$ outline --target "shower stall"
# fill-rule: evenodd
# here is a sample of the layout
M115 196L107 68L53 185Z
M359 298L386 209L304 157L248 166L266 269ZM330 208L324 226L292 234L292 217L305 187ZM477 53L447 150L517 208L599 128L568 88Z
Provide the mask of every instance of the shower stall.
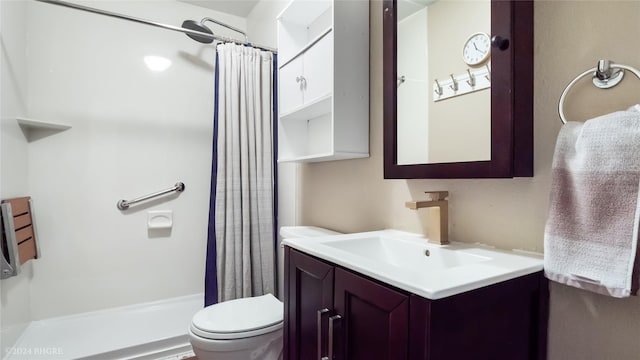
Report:
M0 194L2 199L31 195L39 238L40 256L23 264L19 275L0 281L2 357L11 358L140 358L159 358L183 351L191 315L202 306L213 136L215 46L207 44L215 41L247 43L247 19L179 2L155 1L100 1L64 3L46 0L0 1L1 78ZM173 184L178 179L186 184L186 190L140 202L123 211L115 207L118 199L130 199ZM172 225L159 231L148 225L152 210L172 213ZM116 334L126 339L139 339L139 344L127 341L112 348L99 348ZM43 335L49 342L30 342L26 337L30 331ZM47 325L66 324L47 333Z

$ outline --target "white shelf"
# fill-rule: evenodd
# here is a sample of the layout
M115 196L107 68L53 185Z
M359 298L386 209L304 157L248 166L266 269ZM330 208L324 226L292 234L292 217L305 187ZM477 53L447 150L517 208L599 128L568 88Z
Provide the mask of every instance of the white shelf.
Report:
M16 118L17 122L23 129L26 128L32 130L56 130L63 131L71 128L71 125L46 121L37 120L24 118Z
M296 121L305 120L317 117L327 113L330 113L332 109L332 94L328 94L311 102L300 106L286 113L280 114L280 119L286 121Z
M294 157L287 157L278 159L278 163L285 162L317 162L335 160L339 160L359 158L365 158L369 157L369 153L338 152L334 153L321 153L302 156Z
M61 123L46 121L24 118L15 118L21 128L28 142L30 142L47 136L70 129L71 125Z

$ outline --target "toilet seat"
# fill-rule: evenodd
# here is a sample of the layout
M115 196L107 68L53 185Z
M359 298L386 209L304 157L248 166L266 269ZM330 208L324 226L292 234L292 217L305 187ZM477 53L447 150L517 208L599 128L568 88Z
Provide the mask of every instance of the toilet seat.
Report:
M190 329L193 334L206 339L223 340L239 339L257 336L280 330L283 326L283 304L271 294L261 296L231 300L209 306L199 311L194 315Z

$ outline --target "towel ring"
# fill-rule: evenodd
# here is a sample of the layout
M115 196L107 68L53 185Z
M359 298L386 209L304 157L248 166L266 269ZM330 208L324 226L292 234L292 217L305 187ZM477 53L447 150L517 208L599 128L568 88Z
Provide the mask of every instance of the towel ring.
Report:
M624 69L632 73L640 80L640 72L639 70L629 66L621 64L615 64L608 60L599 60L597 67L588 70L579 75L569 83L563 92L560 98L558 108L560 119L563 124L567 124L567 121L563 110L565 98L568 92L577 82L577 81L590 74L592 74L592 80L595 86L602 89L607 89L616 86L624 78Z

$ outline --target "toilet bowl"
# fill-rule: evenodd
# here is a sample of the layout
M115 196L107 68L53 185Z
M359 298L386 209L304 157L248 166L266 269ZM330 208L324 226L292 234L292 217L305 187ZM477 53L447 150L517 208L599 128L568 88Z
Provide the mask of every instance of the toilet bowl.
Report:
M277 360L282 358L283 303L271 294L261 296L232 300L209 306L199 311L193 318L190 328L189 335L194 352L199 360Z
M262 296L252 297L227 301L209 306L199 311L194 315L189 331L190 340L194 352L198 360L278 360L283 358L283 320L284 304L271 294L267 294ZM294 227L282 227L280 233L283 238L306 238L339 234L339 233L325 229L313 227L296 226Z

